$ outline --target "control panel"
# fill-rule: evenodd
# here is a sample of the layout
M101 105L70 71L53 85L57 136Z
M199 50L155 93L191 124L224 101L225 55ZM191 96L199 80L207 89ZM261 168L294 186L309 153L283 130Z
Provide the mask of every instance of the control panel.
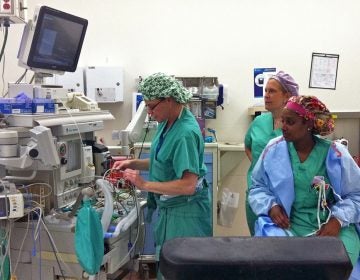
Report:
M18 218L24 216L24 201L22 193L17 191L14 193L8 193L5 191L1 193L0 194L0 219Z

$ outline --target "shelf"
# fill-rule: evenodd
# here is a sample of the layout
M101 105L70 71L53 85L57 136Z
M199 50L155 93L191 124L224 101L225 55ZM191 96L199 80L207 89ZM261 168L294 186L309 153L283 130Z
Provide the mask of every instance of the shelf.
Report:
M220 186L223 179L224 178L237 166L246 158L245 153L245 147L244 143L219 143L218 146L218 186Z
M355 111L356 110L352 111L333 111L331 112L334 118L342 118L355 119L359 118L360 120L360 111Z
M221 151L245 151L245 147L244 143L230 143L227 142L223 143L218 143L218 149Z
M334 116L335 120L337 118L357 119L358 117L360 120L360 111L356 110L342 110L336 111L338 110L334 110L330 113ZM251 106L253 107L248 107L248 115L254 116L257 112L262 112L260 113L267 112L267 111L265 108L265 106Z
M25 114L18 114L9 115L5 118L10 126L14 126L33 127L39 125L50 127L65 124L70 124L88 122L94 121L115 120L114 116L108 111L83 111L79 112L75 112L70 114L66 113L56 114L33 114L29 115Z

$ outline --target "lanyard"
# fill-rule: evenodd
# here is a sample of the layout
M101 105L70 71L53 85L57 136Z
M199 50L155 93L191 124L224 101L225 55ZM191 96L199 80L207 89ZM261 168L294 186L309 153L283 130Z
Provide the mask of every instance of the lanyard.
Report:
M167 133L165 132L167 131L166 128L164 128L160 135L158 144L157 144L155 152L155 159L158 160L157 157L157 156L159 152L161 147L162 147L165 137ZM169 131L171 128L170 126L170 128Z

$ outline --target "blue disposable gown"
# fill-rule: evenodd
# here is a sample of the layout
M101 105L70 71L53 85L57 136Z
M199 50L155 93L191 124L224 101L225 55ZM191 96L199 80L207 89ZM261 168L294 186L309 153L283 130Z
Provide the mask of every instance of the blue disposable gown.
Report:
M253 171L252 179L252 185L249 194L249 201L250 205L256 214L260 216L256 223L256 235L263 236L277 236L298 234L302 235L306 232L311 231L308 227L310 219L306 222L302 224L299 217L306 216L295 211L305 208L299 205L299 198L296 197L299 186L295 184L301 182L298 167L298 163L294 163L294 152L289 151L288 144L281 136L270 141L261 156ZM335 142L330 145L324 158L324 171L321 163L316 167L311 167L321 173L315 175L324 175L332 187L334 201L330 208L331 210L331 215L342 221L342 231L348 229L350 225L358 227L360 220L360 186L358 182L360 181L360 170L345 147ZM295 222L294 229L296 230L285 231L276 226L268 216L268 212L274 203L282 205L290 219ZM312 159L313 163L318 162L321 157L321 149L324 150L326 140L316 138L316 149L319 153L315 155L316 159ZM354 236L354 243L359 248L359 243L358 236ZM355 253L348 251L349 255ZM352 258L353 263L357 258ZM357 249L357 255L360 253Z
M271 113L263 113L259 116L257 116L251 124L245 136L245 146L251 150L252 160L249 168L247 174L247 185L246 200L245 204L246 208L246 216L249 229L251 235L254 235L254 226L257 216L253 212L248 203L248 191L251 185L251 175L254 167L260 157L261 153L269 141L270 140L278 136L282 135L282 129L273 129L273 118Z

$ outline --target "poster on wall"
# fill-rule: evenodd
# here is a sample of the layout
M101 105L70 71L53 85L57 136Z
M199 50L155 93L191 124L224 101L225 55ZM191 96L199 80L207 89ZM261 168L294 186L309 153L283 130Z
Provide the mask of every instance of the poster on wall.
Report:
M274 68L254 68L254 97L257 98L262 98L263 96L264 87L266 84L266 82L270 76L276 73L276 68L272 67Z
M334 54L316 53L312 53L312 59L311 64L309 84L309 88L333 89L334 91L336 88L337 71L338 67L339 55Z

